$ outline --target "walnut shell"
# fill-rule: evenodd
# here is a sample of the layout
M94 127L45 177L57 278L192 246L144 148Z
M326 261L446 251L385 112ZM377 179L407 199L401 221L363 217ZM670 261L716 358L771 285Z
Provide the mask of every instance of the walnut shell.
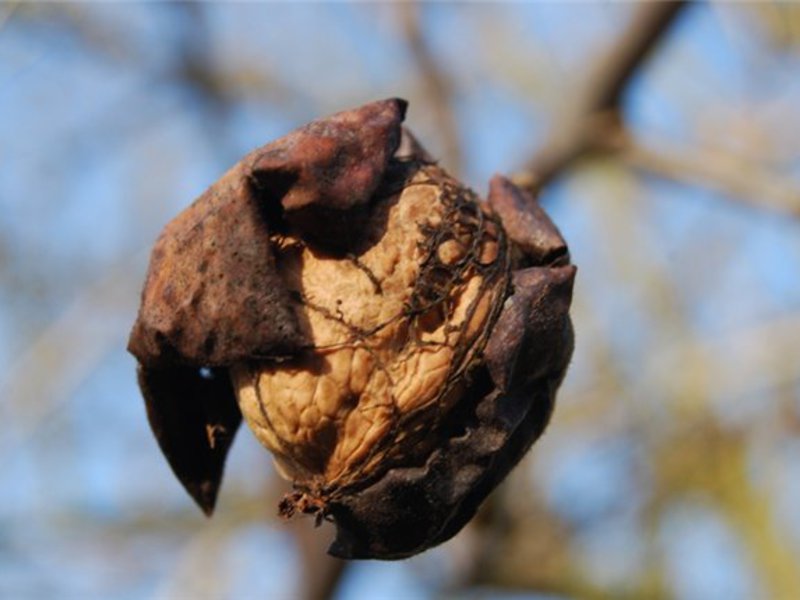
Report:
M279 363L236 363L230 373L243 416L260 441L272 452L283 476L322 501L339 488L355 485L391 464L422 460L436 440L431 435L462 394L463 382L459 381L477 357L508 284L505 244L498 225L485 215L472 194L434 165L409 164L403 188L376 195L371 204L369 217L353 235L350 253L339 257L314 248L295 235L278 236L273 244L277 270L294 300L292 307L312 347L293 359Z
M404 558L447 540L459 530L545 428L572 351L572 331L568 313L575 271L561 235L535 200L501 177L493 179L487 204L437 166L401 124L406 103L388 99L317 121L248 155L165 229L155 248L139 314L128 346L140 362L140 380L152 428L176 475L208 514L213 508L227 451L242 416L295 489L281 503L280 514L307 513L336 522L337 537L329 552L345 558Z

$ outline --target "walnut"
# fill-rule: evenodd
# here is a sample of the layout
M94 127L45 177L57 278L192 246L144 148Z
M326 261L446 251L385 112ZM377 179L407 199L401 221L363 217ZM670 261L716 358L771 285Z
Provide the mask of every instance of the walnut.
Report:
M153 431L178 478L207 514L213 510L226 454L242 416L261 443L272 452L279 472L295 486L279 505L283 516L306 513L335 522L338 534L329 552L345 558L403 558L452 538L544 430L572 351L572 330L568 314L574 273L563 238L535 200L499 176L492 181L487 204L436 165L402 124L406 103L389 99L317 121L248 155L166 228L154 248L140 312L128 347L140 362L139 377Z

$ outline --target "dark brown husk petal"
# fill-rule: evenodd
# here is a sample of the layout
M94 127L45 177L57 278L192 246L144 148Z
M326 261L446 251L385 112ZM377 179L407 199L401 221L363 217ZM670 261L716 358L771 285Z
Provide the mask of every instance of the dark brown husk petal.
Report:
M228 370L238 364L276 368L315 349L294 308L296 299L277 269L273 243L285 232L322 255L352 260L352 240L360 238L375 198L405 184L407 174L432 163L429 155L402 126L407 103L392 98L316 121L247 155L164 229L154 248L138 315L128 346L139 362L139 380L153 432L178 479L207 514L213 511L228 450L242 418ZM573 337L569 313L575 270L561 234L534 198L499 176L491 181L488 203L478 205L473 194L456 185L453 189L466 208L487 222L501 250L493 265L482 265L494 304L483 328L456 356L446 386L460 394L446 413L428 421L427 412L397 419L426 432L425 443L406 453L376 445L386 456L385 464L343 486L311 486L302 480L280 506L283 513L305 512L334 521L338 532L329 552L343 558L397 559L414 555L451 538L470 520L484 499L498 485L545 429L572 353ZM423 267L407 310L415 318L413 302L435 295ZM397 438L420 441L417 434Z

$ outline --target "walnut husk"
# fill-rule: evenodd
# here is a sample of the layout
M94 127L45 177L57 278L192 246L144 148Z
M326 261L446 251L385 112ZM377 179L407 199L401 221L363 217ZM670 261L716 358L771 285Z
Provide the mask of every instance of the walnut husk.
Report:
M260 441L274 454L280 472L319 504L337 495L339 488L351 488L396 464L422 461L436 442L435 434L443 417L448 414L463 392L463 378L481 350L510 278L507 250L501 228L482 209L473 194L435 166L408 161L396 189L378 193L371 204L370 216L353 235L358 240L344 257L327 254L290 235L275 236L274 249L278 272L290 291L298 322L304 323L304 335L313 342L307 350L292 360L273 364L237 363L230 372L243 416Z
M208 515L216 500L226 456L242 417L262 444L272 452L280 474L294 485L279 507L285 518L303 512L336 523L337 536L329 551L340 557L395 559L415 554L454 536L545 429L572 351L572 329L568 314L575 272L562 237L536 201L499 176L492 181L487 203L441 169L401 125L407 104L392 98L314 122L246 156L165 229L156 244L129 348L139 361L139 378L153 431L175 474Z

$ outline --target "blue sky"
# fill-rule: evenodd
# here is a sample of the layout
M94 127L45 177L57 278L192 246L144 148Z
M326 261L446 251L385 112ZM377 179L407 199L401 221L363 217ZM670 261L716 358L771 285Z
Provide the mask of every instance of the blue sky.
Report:
M134 379L134 360L123 351L151 244L161 227L243 154L312 118L377 98L396 95L412 98L408 123L436 154L443 146L389 7L370 4L208 4L207 57L237 76L226 90L233 99L224 115L175 78L176 46L197 33L167 4L132 3L108 5L35 5L18 9L0 24L0 358L10 368L0 379L0 413L15 425L0 436L0 594L31 597L169 597L184 565L215 535L226 540L215 549L229 582L228 597L246 597L243 580L264 597L292 597L299 576L290 540L265 505L263 523L209 525L189 504L151 439ZM644 276L651 272L668 273L676 309L694 341L712 340L778 317L797 315L800 306L798 222L748 208L707 187L663 180L605 164L592 164L547 188L542 199L569 241L579 274L578 350L563 395L566 406L580 407L581 393L601 380L584 340L605 339L630 385L613 411L624 416L631 403L656 406L668 397L640 375L682 333L659 325L661 295ZM616 4L501 3L427 6L424 30L436 58L452 77L464 160L461 176L481 193L493 172L516 172L543 140L564 100L563 94L591 57L619 28L630 7ZM715 146L737 152L757 144L759 127L785 152L781 171L800 174L797 118L774 128L781 104L799 106L798 53L775 53L742 14L713 4L689 8L648 70L635 79L624 102L628 123L643 141ZM642 541L635 522L646 492L638 478L641 440L627 431L587 432L563 423L528 463L543 497L569 523L581 530L575 550L588 572L621 580L640 566ZM700 498L678 502L655 535L679 598L749 598L760 589L740 539ZM340 598L372 598L377 588L388 598L433 597L455 569L442 550L406 563L358 564L344 579ZM266 456L242 430L231 457L226 483L255 497L267 484L271 470ZM781 470L794 461L777 443L765 451ZM800 549L800 523L784 510L781 523ZM159 529L145 523L172 518L193 526ZM781 505L796 505L800 489L781 491ZM745 400L760 406L766 396L750 390ZM119 531L130 520L144 523L139 529ZM730 371L739 369L731 348Z

